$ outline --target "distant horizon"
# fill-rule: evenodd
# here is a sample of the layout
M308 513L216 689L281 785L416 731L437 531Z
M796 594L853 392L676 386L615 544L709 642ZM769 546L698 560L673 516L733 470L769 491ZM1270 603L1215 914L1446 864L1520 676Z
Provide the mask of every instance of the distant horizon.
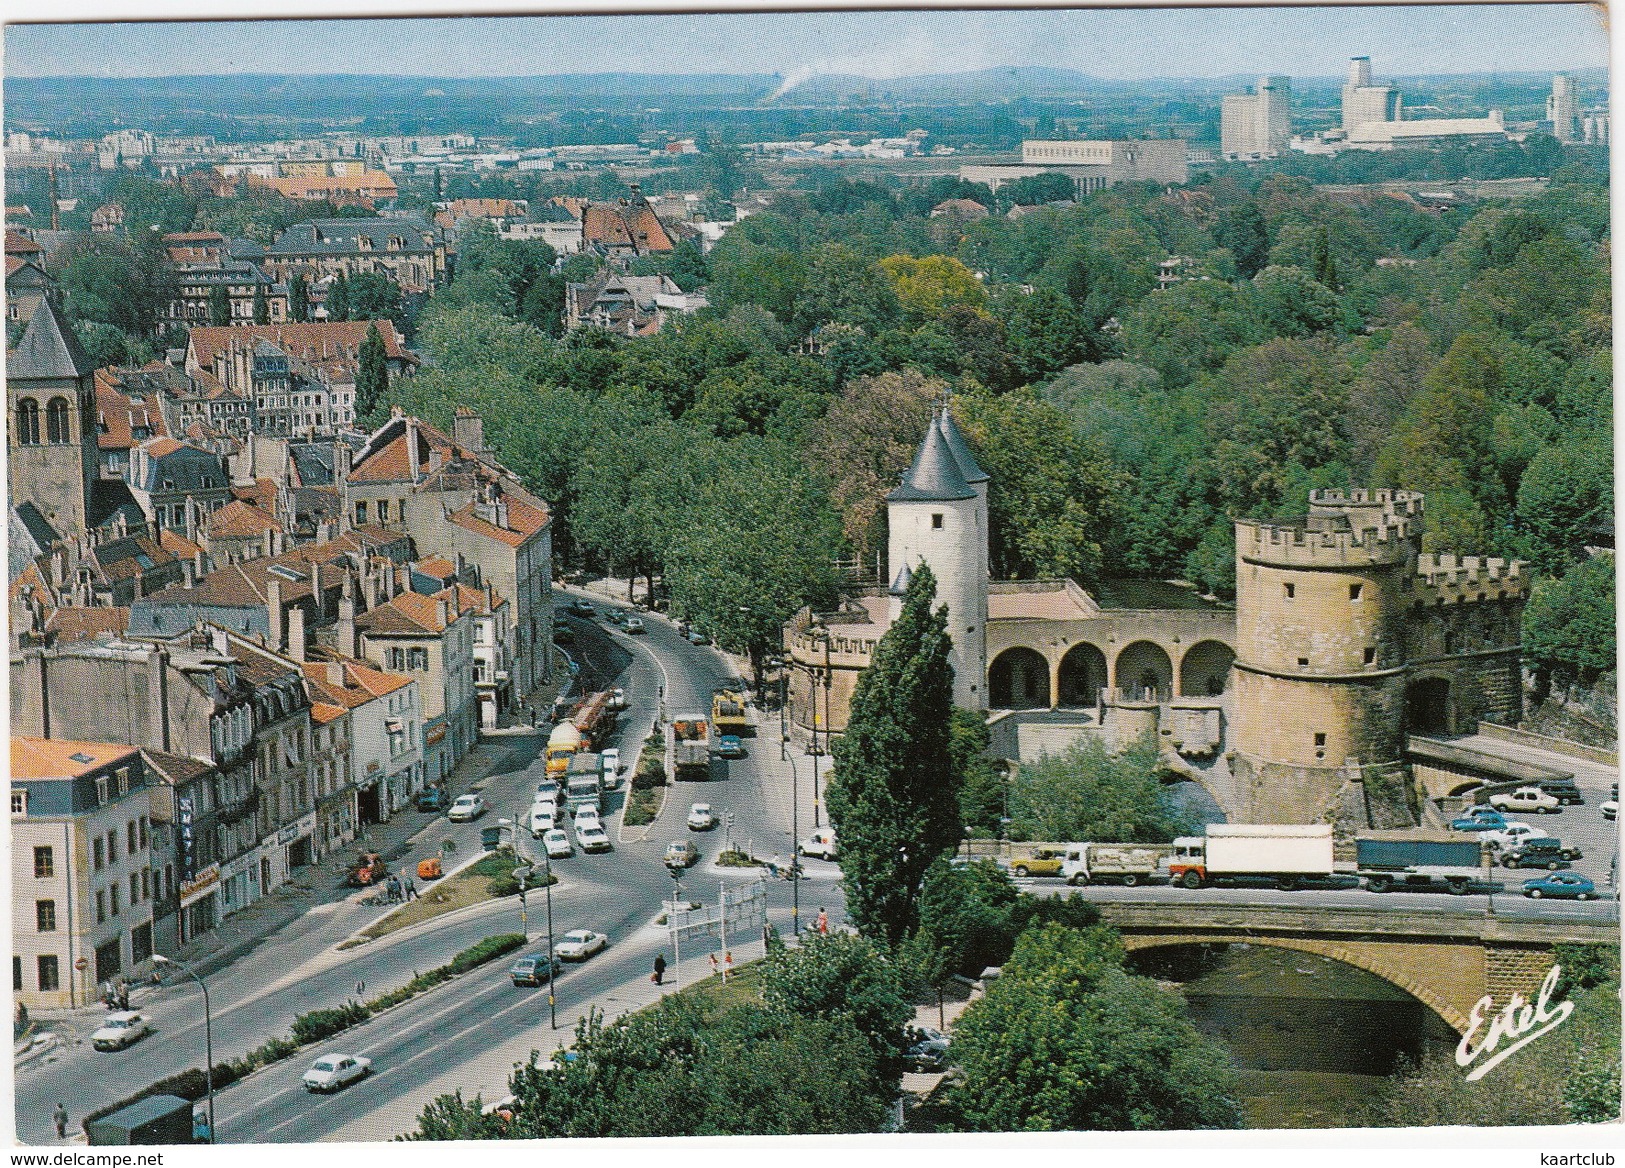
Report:
M878 81L1024 67L1066 69L1108 82L1213 80L1269 74L1336 79L1353 56L1370 56L1376 78L1574 72L1609 67L1609 35L1595 7L1578 4L1409 5L1198 8L954 9L676 14L350 17L13 24L6 26L6 75L8 79L59 80L312 76L385 77L460 80L620 74L778 76L796 84L815 76L853 76ZM356 73L358 56L376 68ZM186 73L164 67L167 62L185 62Z

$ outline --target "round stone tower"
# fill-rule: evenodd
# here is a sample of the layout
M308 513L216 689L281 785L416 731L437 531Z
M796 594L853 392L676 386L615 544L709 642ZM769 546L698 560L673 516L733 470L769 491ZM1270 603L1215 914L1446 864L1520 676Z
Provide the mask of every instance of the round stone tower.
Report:
M1252 822L1311 823L1346 819L1348 794L1370 771L1397 763L1403 754L1406 656L1405 621L1419 553L1422 496L1414 491L1312 491L1308 517L1298 524L1237 520L1236 745L1232 763L1243 805L1240 817Z
M975 462L964 439L945 412L936 414L901 484L887 495L889 530L888 567L893 579L893 618L914 567L928 562L937 582L937 603L947 605L956 706L978 710L986 709L987 529L986 487L989 477Z

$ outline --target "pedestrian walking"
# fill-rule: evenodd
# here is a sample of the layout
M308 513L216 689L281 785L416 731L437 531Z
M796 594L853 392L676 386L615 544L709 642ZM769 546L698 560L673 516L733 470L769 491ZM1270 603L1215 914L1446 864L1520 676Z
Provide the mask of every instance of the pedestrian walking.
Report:
M65 1139L68 1121L68 1114L64 1106L59 1102L53 1113L53 1121L58 1139Z
M723 981L728 981L731 976L733 967L733 959L730 951L725 951L724 958Z
M828 931L828 914L824 908L820 907L816 920L816 929L822 935L827 935Z
M718 976L720 973L720 968L718 958L714 951L710 956L710 962L713 976Z
M389 880L389 892L391 901L397 903L401 902L403 895L402 885L398 877L392 875Z
M663 978L667 965L666 961L662 953L657 955L654 961L652 981L658 985L663 984Z
M417 893L414 878L408 877L405 883L405 892L406 900L410 901L417 898Z
M366 983L362 980L358 980L355 991L358 997L365 993Z

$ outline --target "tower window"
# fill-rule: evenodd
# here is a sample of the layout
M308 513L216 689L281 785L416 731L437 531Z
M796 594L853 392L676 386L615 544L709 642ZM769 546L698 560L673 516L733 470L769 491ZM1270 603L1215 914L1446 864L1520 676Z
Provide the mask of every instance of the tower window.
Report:
M1323 732L1318 732L1314 734L1314 745L1317 747L1323 747L1326 745L1327 735Z
M932 529L943 529L944 516L942 513L932 513Z
M1307 667L1309 664L1309 658L1305 657L1297 657L1297 663L1299 667Z
M67 400L62 397L55 397L47 404L47 441L51 443L65 443L70 441L69 426L69 408Z
M1286 599L1293 599L1295 595L1295 583L1287 582L1283 584L1283 597Z
M1358 601L1362 599L1363 588L1362 584L1357 583L1349 585L1349 599L1352 601Z
M1374 663L1376 655L1376 651L1374 647L1366 647L1363 654L1364 664L1369 665Z
M24 398L17 407L17 419L18 443L22 445L40 445L40 412L38 402L31 398Z

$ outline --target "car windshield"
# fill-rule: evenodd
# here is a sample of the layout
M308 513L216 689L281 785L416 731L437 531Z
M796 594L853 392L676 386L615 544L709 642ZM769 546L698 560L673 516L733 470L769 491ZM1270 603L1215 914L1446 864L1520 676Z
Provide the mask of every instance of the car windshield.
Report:
M588 938L588 933L585 931L573 931L566 934L564 938L564 942L574 943L585 942Z
M335 1069L335 1065L332 1060L325 1059L321 1059L316 1061L312 1069L319 1071L331 1071Z
M112 1029L127 1028L135 1025L137 1019L131 1018L124 1018L122 1019L110 1019L107 1024L107 1028Z

